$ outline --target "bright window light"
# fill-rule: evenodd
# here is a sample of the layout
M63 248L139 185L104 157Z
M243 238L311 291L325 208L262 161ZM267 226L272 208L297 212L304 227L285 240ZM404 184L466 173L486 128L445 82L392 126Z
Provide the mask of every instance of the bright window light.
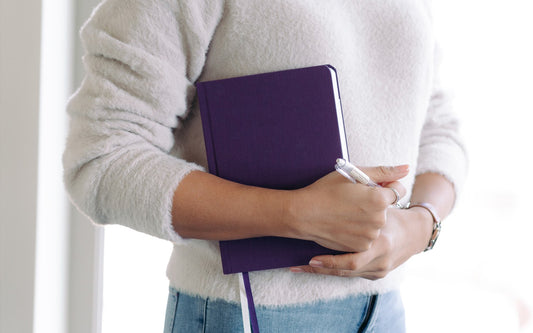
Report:
M163 332L166 303L168 295L168 282L165 272L172 247L171 243L130 230L120 226L106 226L105 230L104 253L103 309L102 320L102 333L127 332Z
M423 254L411 262L412 275L408 277L403 290L407 310L408 332L533 332L532 326L527 321L533 302L532 273L529 255L533 252L533 244L528 240L533 230L529 209L533 201L532 189L533 181L530 175L531 149L527 147L533 140L531 125L533 106L531 95L531 78L533 74L533 45L530 41L533 25L530 15L533 5L530 1L435 1L435 15L444 52L443 75L452 82L455 93L455 109L462 119L464 136L469 150L470 170L467 184L454 213L443 225L442 238L433 253Z
M66 122L65 105L71 86L71 27L71 9L69 0L42 0L41 68L39 126L38 185L38 199L36 245L35 309L34 332L67 332L68 315L68 236L67 197L63 187L61 158L66 135Z

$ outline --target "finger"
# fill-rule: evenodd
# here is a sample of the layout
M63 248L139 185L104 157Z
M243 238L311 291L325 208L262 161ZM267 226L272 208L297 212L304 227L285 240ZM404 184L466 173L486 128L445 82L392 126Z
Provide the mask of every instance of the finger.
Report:
M384 189L388 189L387 197L390 198L387 202L392 204L396 204L399 200L405 196L407 192L405 188L399 181L388 183Z
M406 194L406 190L404 186L399 182L391 182L385 187L377 186L379 187L367 187L367 194L366 198L368 199L370 204L379 209L385 209L391 205L395 204Z
M367 167L361 167L360 169L370 177L374 182L379 183L384 183L393 182L398 180L406 176L409 172L409 165L401 165L397 166L389 166Z
M371 248L370 250L362 252L356 253L352 253L336 255L328 255L318 256L311 259L308 266L319 269L334 270L346 270L355 273L362 271L364 271L365 267L374 259L375 255Z
M310 272L311 270L310 266L294 266L296 267L291 267L289 268L291 272L296 273Z
M347 277L364 277L374 275L374 269L370 266L375 257L374 251L368 250L368 251L357 253L351 253L339 255L330 255L318 256L311 259L310 264L305 266L290 267L291 272L298 273L309 273Z
M308 273L315 274L328 275L346 277L353 277L364 276L362 275L358 275L352 271L348 270L340 270L336 269L320 268L314 267L308 265L306 266L290 267L290 271L294 273Z

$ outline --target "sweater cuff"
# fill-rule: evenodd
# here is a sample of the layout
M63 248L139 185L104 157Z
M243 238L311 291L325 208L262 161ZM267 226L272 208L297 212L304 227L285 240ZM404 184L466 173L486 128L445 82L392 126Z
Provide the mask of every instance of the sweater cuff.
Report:
M120 224L141 232L176 243L184 240L175 231L172 225L172 210L174 193L178 185L187 174L195 170L204 170L200 166L168 155L151 151L140 151L136 153L130 152L122 159L117 160L108 168L100 186L100 193L98 206L103 208L104 223Z
M160 238L168 240L174 243L178 243L184 240L182 238L174 229L172 222L172 212L174 193L183 178L193 171L204 171L203 168L195 164L186 162L187 163L181 163L186 165L180 167L179 172L174 174L173 182L167 182L168 186L163 187L162 199L163 201L159 211L163 214L161 228L161 233Z

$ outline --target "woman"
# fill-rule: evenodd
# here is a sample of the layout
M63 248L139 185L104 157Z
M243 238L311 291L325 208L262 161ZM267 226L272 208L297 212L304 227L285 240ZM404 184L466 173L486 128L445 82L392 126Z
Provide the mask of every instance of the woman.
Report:
M458 133L456 118L449 111L448 100L438 85L434 39L428 5L422 0L359 1L257 0L107 0L98 7L82 30L87 77L68 105L71 124L64 160L66 185L74 203L96 223L117 223L174 242L174 249L166 272L171 285L165 332L232 332L242 329L237 277L222 274L217 241L271 235L307 239L351 254L314 257L307 266L250 273L261 332L403 332L403 310L398 291L402 265L409 257L426 249L435 237L436 215L444 218L451 210L464 179L466 160ZM353 163L361 166L382 188L371 188L351 183L336 172L327 175L309 186L295 191L278 191L241 185L205 173L206 157L194 86L195 82L322 64L332 64L338 70L349 150ZM406 210L390 207L397 197L392 188L403 197L402 202L423 203Z

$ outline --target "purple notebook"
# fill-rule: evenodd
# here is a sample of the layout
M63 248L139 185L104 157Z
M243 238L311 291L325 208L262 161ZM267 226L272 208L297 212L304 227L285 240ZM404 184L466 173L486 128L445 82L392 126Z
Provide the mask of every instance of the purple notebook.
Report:
M297 189L305 186L334 170L335 160L340 157L348 158L336 71L331 65L318 66L197 83L197 89L208 161L209 172L223 178L244 184L276 189ZM262 237L219 242L224 274L294 266L307 264L313 256L323 254L336 254L340 252L325 248L312 241L275 237Z

